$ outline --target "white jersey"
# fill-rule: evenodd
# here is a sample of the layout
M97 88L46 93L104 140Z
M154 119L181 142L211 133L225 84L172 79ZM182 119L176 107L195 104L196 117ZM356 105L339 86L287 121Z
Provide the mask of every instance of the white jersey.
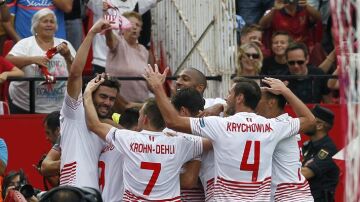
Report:
M241 112L232 116L224 118L218 117L190 118L192 133L204 137L211 139L213 144L215 161L215 177L214 194L213 199L217 201L270 201L271 172L271 161L273 153L277 143L281 140L297 134L299 130L300 124L299 119L295 118L287 121L282 121L275 119L267 119L253 113Z
M106 145L101 152L98 165L99 167L99 183L100 191L102 191L102 195L103 201L108 202L118 202L122 201L124 191L123 174L123 167L124 155L117 151L112 144L106 144Z
M202 160L199 176L204 189L205 196L205 200L207 201L211 201L212 199L214 189L214 178L215 174L214 165L214 152L215 151L212 150L202 153L201 162ZM223 104L221 105L227 104L225 100L221 98L205 98L205 104L204 109L211 107L217 104ZM223 116L223 112L221 112L220 114L221 118Z
M272 166L271 196L271 201L275 201L308 202L314 201L310 191L310 188L308 183L304 176L301 174L300 149L298 143L301 139L300 133L296 135L282 140L277 144L273 155ZM280 120L285 120L292 119L288 114L282 114L276 118Z
M181 197L181 201L190 201L194 202L201 201L203 202L205 199L204 191L202 187L200 185L199 187L195 187L191 189L185 189L181 188L180 191ZM180 135L185 136L194 137L193 135L185 133L175 131L171 129L167 128L166 128L162 131L165 133L169 133L169 135ZM187 171L185 169L183 166L181 169L181 174ZM190 161L194 160L198 160L201 161L198 156L195 158L190 160Z
M85 113L81 93L76 101L66 93L64 102L61 111L60 121L61 137L60 145L61 149L60 181L60 186L65 185L69 185L79 187L90 187L98 189L98 161L100 153L104 143L97 135L88 130L85 120Z
M213 150L209 150L211 151L204 152L201 158L201 165L199 175L200 179L204 189L205 196L205 200L207 201L211 201L214 193L214 182L215 172L214 165L215 167L214 158L214 152Z
M186 162L201 154L203 149L202 139L200 137L178 136L171 137L167 136L162 132L154 132L145 130L138 132L127 130L120 130L113 127L106 136L107 141L112 143L124 156L124 192L123 201L130 201L154 200L175 201L180 201L180 182L179 177L181 166Z

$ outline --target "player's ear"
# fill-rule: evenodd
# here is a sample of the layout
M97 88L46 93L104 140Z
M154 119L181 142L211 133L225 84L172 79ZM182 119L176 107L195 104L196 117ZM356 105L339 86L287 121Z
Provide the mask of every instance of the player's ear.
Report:
M186 107L182 106L181 105L179 112L181 116L188 116L186 117L191 116L190 112L189 111Z
M243 103L244 101L244 96L241 92L239 95L237 95L235 99L237 104Z
M141 124L145 125L149 123L149 119L147 115L144 115L144 118L142 120L143 123Z

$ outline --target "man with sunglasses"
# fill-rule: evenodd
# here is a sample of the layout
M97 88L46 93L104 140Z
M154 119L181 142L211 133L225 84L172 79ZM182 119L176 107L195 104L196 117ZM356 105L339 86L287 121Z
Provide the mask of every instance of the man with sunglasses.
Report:
M300 76L300 78L295 78L289 79L289 83L288 87L301 100L305 103L321 103L319 102L327 103L331 103L330 90L327 86L327 79L317 77L325 74L320 68L309 65L309 55L308 50L305 44L299 43L290 44L285 53L287 62L289 69L290 75ZM305 76L315 76L315 78L307 77Z

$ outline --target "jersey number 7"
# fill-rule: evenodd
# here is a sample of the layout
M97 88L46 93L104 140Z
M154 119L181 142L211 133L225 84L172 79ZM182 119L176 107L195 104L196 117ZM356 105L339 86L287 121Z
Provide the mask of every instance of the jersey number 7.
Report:
M143 193L143 195L147 195L146 196L150 195L151 192L159 176L161 169L161 163L143 162L141 162L140 168L143 169L149 170L153 170L153 172L151 177Z
M254 172L252 174L252 181L255 182L257 181L258 173L259 169L260 155L260 141L254 141L254 153L253 151L254 160L252 164L248 163L248 160L250 151L253 141L246 141L245 150L244 148L243 157L240 166L240 170L250 171Z

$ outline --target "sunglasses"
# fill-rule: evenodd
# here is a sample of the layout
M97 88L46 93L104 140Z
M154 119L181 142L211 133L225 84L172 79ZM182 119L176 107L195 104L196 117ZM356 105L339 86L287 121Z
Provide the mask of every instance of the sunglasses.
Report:
M245 55L249 58L255 59L259 59L260 58L260 54L254 53L245 53Z
M299 60L297 61L288 61L287 63L292 66L296 64L301 65L302 65L306 62L303 60Z

